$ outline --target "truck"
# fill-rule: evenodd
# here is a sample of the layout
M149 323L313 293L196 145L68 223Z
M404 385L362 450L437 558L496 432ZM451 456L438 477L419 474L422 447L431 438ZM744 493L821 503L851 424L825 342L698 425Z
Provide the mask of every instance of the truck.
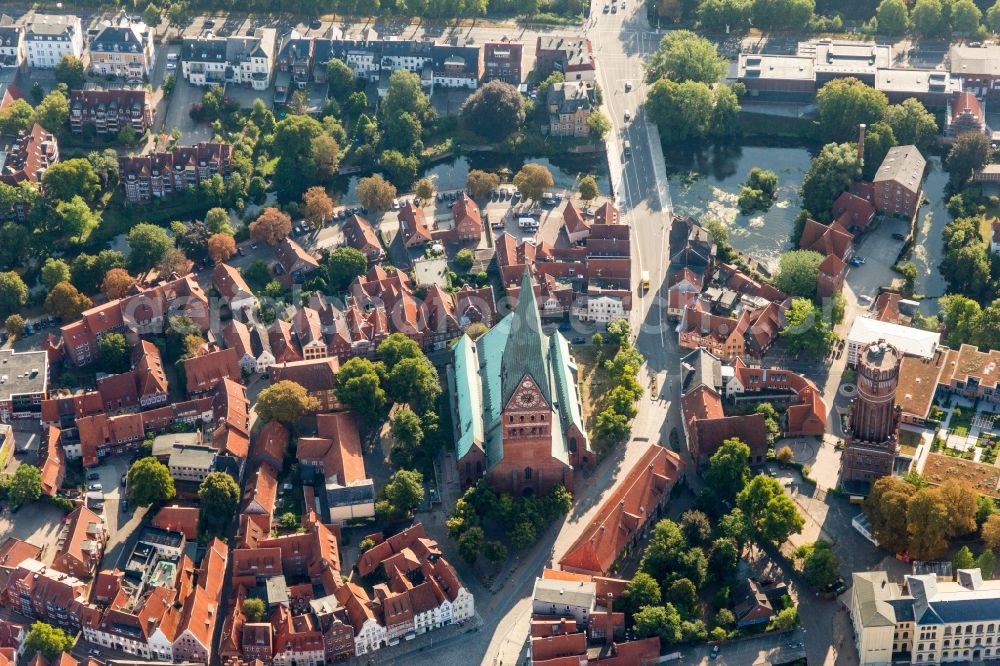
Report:
M642 271L641 276L641 289L643 292L647 291L650 287L650 277L648 271Z

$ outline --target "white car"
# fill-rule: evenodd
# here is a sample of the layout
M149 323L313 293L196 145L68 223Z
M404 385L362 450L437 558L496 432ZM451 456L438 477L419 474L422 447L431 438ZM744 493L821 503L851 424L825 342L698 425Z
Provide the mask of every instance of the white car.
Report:
M627 123L631 118L631 113L629 110L625 110L624 115L624 119Z
M392 209L397 211L400 207L400 201L397 199L393 199L392 205Z

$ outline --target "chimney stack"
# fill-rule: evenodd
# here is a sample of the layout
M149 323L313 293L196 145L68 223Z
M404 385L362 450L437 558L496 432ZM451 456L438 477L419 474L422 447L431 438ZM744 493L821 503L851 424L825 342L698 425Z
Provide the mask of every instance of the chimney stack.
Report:
M866 133L866 125L863 123L859 125L857 155L860 168L864 166L864 153Z
M613 594L609 591L606 596L606 633L605 642L609 645L613 644L614 640L613 600Z

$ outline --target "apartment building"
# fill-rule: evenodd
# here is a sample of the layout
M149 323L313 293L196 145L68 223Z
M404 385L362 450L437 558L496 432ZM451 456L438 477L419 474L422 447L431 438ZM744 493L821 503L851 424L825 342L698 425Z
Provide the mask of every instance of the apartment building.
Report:
M184 39L181 49L181 64L184 78L193 85L206 86L228 84L238 85L256 90L266 90L270 85L273 77L277 44L277 31L272 28L256 28L251 30L251 34L222 37L209 32L201 36Z
M40 183L47 169L59 160L58 141L54 135L35 123L29 132L22 134L8 148L5 159L0 159L0 182L13 186L23 182L36 184Z
M83 55L83 33L81 19L73 15L35 14L25 28L24 43L27 65L32 68L54 69L66 54L79 58Z
M523 81L522 65L523 59L523 43L510 40L506 36L497 41L487 41L483 47L484 70L483 81L499 80L517 86Z
M15 24L9 15L0 15L0 68L16 68L21 67L25 59L24 36L24 30L23 26Z
M152 127L154 110L150 102L149 92L144 89L110 89L106 90L77 90L71 91L69 103L69 120L71 129L74 133L93 132L98 135L117 135L122 128L129 126L140 136Z
M922 201L922 184L926 160L914 145L891 147L873 179L874 195L874 204L877 210L887 215L894 215L910 219L915 215Z
M166 198L183 193L218 175L227 180L232 172L232 145L223 143L200 142L192 146L177 146L169 152L160 152L134 157L119 157L121 187L129 203L149 203L155 199Z
M593 88L581 82L565 82L554 84L550 87L546 101L549 112L549 133L555 137L568 137L581 138L589 135L590 129L587 120L594 107Z
M105 76L119 76L130 80L141 81L150 74L154 56L153 35L151 29L141 22L134 22L123 10L112 23L104 26L96 36L91 40L88 48L91 72L96 75Z

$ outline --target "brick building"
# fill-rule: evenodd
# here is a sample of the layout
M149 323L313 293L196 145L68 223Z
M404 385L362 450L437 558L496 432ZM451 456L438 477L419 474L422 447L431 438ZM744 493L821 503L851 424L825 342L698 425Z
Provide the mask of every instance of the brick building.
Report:
M111 89L107 90L74 90L70 92L69 110L70 129L75 133L82 133L86 130L94 132L99 135L117 135L123 127L130 126L140 137L152 126L154 109L150 102L149 93L144 89Z
M232 172L232 145L210 142L200 142L192 146L177 146L169 152L152 153L135 157L124 156L119 159L121 186L127 200L131 203L148 203L155 198L167 198L184 192L218 175L227 180Z
M497 41L489 41L484 44L483 49L484 70L483 81L499 80L516 86L520 84L523 77L522 73L523 43L510 40L506 36Z
M896 146L890 149L873 179L874 195L874 204L877 210L887 215L895 215L910 219L916 214L923 196L922 185L926 160L914 145Z

